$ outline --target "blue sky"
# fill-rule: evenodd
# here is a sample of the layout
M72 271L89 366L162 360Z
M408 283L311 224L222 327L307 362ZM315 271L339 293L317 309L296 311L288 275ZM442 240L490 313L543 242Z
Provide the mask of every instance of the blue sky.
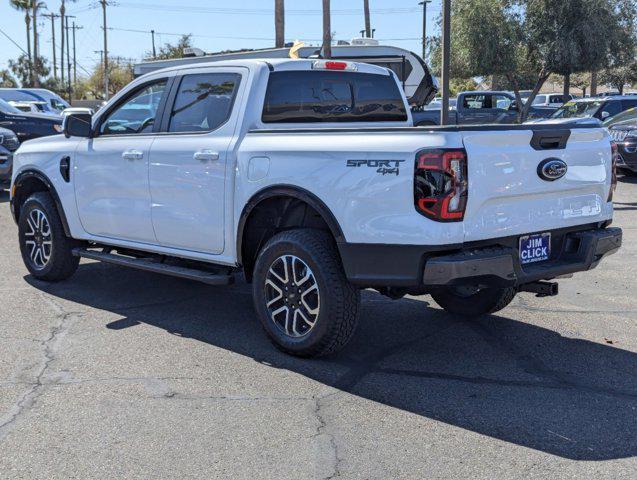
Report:
M274 44L273 0L241 0L234 2L215 0L116 0L108 10L109 29L108 36L110 55L139 60L145 52L151 49L151 34L122 30L156 31L156 45L177 40L179 34L192 33L194 45L208 51L245 48L265 48ZM376 37L384 44L391 44L421 52L422 11L418 0L370 0L372 28L376 28ZM77 32L77 57L80 66L90 70L99 60L99 53L93 53L102 49L101 10L96 0L79 0L74 3L67 0L67 14L76 15L75 22L84 28ZM322 33L321 0L286 0L286 40L300 39L310 44L319 44ZM332 0L332 29L336 34L336 38L348 40L357 36L364 27L363 0ZM10 7L8 0L0 0L0 28L26 50L24 16ZM40 18L38 22L41 35L40 50L42 55L51 58L51 28L49 19ZM0 68L6 68L8 60L19 55L21 51L0 33ZM428 9L428 35L434 31L436 20L440 13L440 0L433 0ZM44 0L49 10L59 12L60 0ZM56 26L56 40L59 44L59 22Z

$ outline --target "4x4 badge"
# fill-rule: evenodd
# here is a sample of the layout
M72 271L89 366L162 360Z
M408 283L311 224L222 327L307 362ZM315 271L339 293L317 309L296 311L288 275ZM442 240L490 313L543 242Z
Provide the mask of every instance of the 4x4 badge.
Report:
M393 174L398 176L400 172L400 164L406 160L375 160L349 159L346 166L355 168L362 167L375 168L377 173L383 175L389 175Z

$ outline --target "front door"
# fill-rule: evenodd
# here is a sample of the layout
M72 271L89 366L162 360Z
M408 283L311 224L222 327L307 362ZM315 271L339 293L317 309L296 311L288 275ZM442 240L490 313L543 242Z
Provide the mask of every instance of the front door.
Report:
M155 137L154 131L158 128L155 124L162 100L166 92L167 79L161 79L144 85L132 92L99 120L94 136L81 142L75 154L75 189L78 212L83 227L89 234L106 238L148 243L156 243L152 224L148 174L150 149Z
M162 133L152 145L149 177L152 202L152 221L159 245L196 252L218 254L224 251L224 203L226 178L229 159L228 150L234 137L238 114L236 106L240 104L238 97L243 69L213 67L205 70L197 69L195 73L186 73L175 81L178 85L173 91L162 125Z

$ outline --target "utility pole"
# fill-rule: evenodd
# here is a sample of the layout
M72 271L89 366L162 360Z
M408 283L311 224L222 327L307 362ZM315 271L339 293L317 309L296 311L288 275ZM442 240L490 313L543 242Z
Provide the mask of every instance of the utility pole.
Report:
M451 0L442 0L443 4L442 17L442 89L441 125L447 125L449 122L449 97L450 75L450 58L451 37L450 33L451 19Z
M42 16L51 19L52 37L52 54L53 72L53 76L56 81L58 77L57 70L56 51L55 28L55 19L60 17L59 15L52 12L47 14L43 14Z
M37 0L32 0L32 12L33 34L34 45L33 46L33 56L34 60L33 65L33 86L37 88L39 87L39 50L38 43L37 20L37 11L40 6Z
M108 0L99 0L102 7L103 17L103 38L104 48L103 46L104 53L103 57L104 79L104 99L107 100L109 99L109 75L108 58L107 35L107 25L106 8L108 4Z
M71 37L69 34L69 28L71 28L69 24L69 18L76 18L75 16L65 15L64 18L64 32L66 39L66 70L67 68L66 82L68 101L71 101L71 62L70 49ZM65 65L62 62L61 69L64 72Z
M152 50L153 58L156 58L156 54L155 39L155 31L153 30L151 30L152 42Z
M330 0L322 0L323 10L323 58L331 58L331 23L330 4Z
M285 44L285 19L284 4L284 0L275 0L275 48L283 48Z
M63 85L65 84L64 63L65 33L65 29L64 31L65 23L66 13L65 6L65 0L62 0L60 8L60 14L59 16L61 24L60 28L61 34L60 57L60 72L61 84Z
M369 0L364 0L364 6L365 28L365 36L366 38L370 38L372 37L371 26L370 13Z
M433 0L423 0L418 3L423 6L423 23L422 32L423 30L422 39L422 58L426 63L426 39L427 17L426 19L427 11L427 5Z
M76 26L75 22L73 22L72 26L73 36L72 34L73 40L73 83L74 87L76 86L77 82L77 71L76 50L76 30L80 30L84 28L81 26Z

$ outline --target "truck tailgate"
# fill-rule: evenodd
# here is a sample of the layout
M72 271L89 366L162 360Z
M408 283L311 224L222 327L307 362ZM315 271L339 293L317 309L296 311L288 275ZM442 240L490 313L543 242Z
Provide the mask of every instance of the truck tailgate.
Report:
M555 130L543 128L533 130L534 125L529 125L529 130L517 129L471 130L462 132L468 159L469 196L465 218L465 241L470 241L518 235L598 222L612 217L612 203L607 202L611 185L612 153L608 134L602 128L568 128L556 126ZM546 159L559 159L566 163L567 171L563 177L552 181L541 178L538 167Z

